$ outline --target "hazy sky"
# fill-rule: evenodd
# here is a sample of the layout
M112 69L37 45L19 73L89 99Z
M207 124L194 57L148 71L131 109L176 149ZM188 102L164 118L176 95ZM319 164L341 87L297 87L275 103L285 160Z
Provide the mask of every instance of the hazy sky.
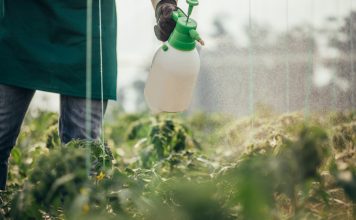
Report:
M207 44L206 49L213 45L209 38L210 35L213 31L212 20L218 15L226 16L226 21L225 25L235 36L237 43L244 43L243 34L243 27L249 22L249 5L251 2L251 16L253 20L259 23L269 25L272 29L281 31L286 30L287 22L287 13L290 26L297 24L313 22L316 25L320 25L324 22L326 17L331 15L339 17L345 16L350 10L351 6L351 0L200 0L200 5L195 9L193 17L198 21L198 29ZM150 0L117 0L119 45L118 44L119 59L119 71L122 81L126 81L127 78L131 78L131 73L142 66L146 66L150 61L155 50L159 43L155 38L153 32L153 27L155 22L154 15ZM186 0L180 0L179 4L183 10L187 8ZM353 0L353 5L356 6L356 0ZM287 1L288 3L288 12L287 9Z
M193 18L198 21L198 29L201 35L206 40L206 50L213 46L214 42L209 37L214 30L212 21L218 14L226 18L225 26L235 37L236 42L240 44L244 43L243 27L248 23L250 13L252 19L259 23L269 25L272 29L282 31L286 30L287 22L287 13L290 27L296 24L309 23L313 23L318 26L322 24L327 16L343 17L351 10L351 3L355 9L356 4L356 0L200 0L200 4L194 11ZM153 32L153 27L155 23L154 13L150 0L117 0L118 24L118 57L119 63L118 86L121 87L139 77L145 78L145 75L138 76L137 73L150 63L156 48L161 44L156 39ZM187 10L187 5L185 0L180 0L179 4L182 9ZM53 109L57 109L58 105L53 105ZM251 14L249 11L249 4L251 4ZM58 99L53 99L56 104ZM36 96L38 104L39 97Z
M199 29L203 34L208 35L212 30L212 21L216 15L222 15L227 17L226 24L234 33L241 32L241 28L248 23L249 17L249 4L251 1L251 13L252 19L260 23L270 24L273 29L285 30L287 22L287 1L288 3L288 17L290 25L306 22L313 22L317 25L321 24L326 16L332 15L341 17L347 13L351 7L351 0L200 0L200 5L195 9L193 17L198 21ZM152 43L147 43L155 40L153 36L152 27L154 24L153 10L151 6L150 0L117 0L117 6L119 21L119 38L122 45L118 48L123 52L132 49L132 42L142 41L139 44L141 48L147 48L152 47ZM188 4L183 0L178 1L182 9L186 9ZM356 0L354 0L354 4L356 7Z

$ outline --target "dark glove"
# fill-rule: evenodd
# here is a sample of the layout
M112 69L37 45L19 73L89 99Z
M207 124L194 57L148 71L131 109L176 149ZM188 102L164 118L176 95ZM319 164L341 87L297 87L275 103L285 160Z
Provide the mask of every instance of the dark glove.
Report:
M156 9L156 15L157 25L155 25L154 29L156 37L161 41L166 41L168 40L176 25L176 23L172 18L172 13L178 9L177 6L177 2L174 0L162 0L157 4Z

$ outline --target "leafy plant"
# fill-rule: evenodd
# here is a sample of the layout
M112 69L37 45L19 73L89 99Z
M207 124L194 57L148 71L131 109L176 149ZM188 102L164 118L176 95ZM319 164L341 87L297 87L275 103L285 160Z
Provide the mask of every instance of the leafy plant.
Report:
M162 115L154 117L144 114L123 114L112 116L110 122L106 123L106 140L110 147L98 141L85 141L75 140L64 146L59 141L56 125L57 115L39 112L28 117L17 147L12 151L8 191L1 192L0 218L11 219L144 219L152 220L169 219L181 220L196 219L331 219L338 215L341 219L347 218L353 210L354 192L355 143L354 134L354 114L343 113L332 116L313 115L307 125L299 112L283 115L263 114L263 117L245 118L234 120L217 115L197 114L185 116ZM39 120L34 122L31 117Z

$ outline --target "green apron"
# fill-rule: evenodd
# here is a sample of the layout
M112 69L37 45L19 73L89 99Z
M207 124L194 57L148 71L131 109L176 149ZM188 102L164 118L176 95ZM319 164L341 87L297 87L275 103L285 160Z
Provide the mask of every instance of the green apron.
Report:
M86 0L0 0L0 84L6 84L26 88L40 90L78 97L86 97L86 15L87 11ZM103 61L103 99L116 99L117 64L116 47L116 13L115 0L102 0L102 23ZM98 0L93 0L93 10L92 79L92 99L101 99L100 54L99 9Z

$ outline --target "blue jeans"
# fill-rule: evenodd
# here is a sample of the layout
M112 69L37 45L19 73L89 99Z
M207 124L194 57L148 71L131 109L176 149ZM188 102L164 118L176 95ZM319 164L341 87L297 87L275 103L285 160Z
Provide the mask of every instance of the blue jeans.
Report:
M4 190L6 185L8 165L8 160L12 149L15 145L23 120L29 105L36 91L17 87L4 85L0 84L0 190ZM60 102L59 135L62 143L67 143L74 139L81 139L88 140L97 139L100 137L102 116L101 100L92 100L91 119L91 133L87 134L85 125L86 123L86 99L60 95ZM107 99L104 102L104 113L107 105Z

